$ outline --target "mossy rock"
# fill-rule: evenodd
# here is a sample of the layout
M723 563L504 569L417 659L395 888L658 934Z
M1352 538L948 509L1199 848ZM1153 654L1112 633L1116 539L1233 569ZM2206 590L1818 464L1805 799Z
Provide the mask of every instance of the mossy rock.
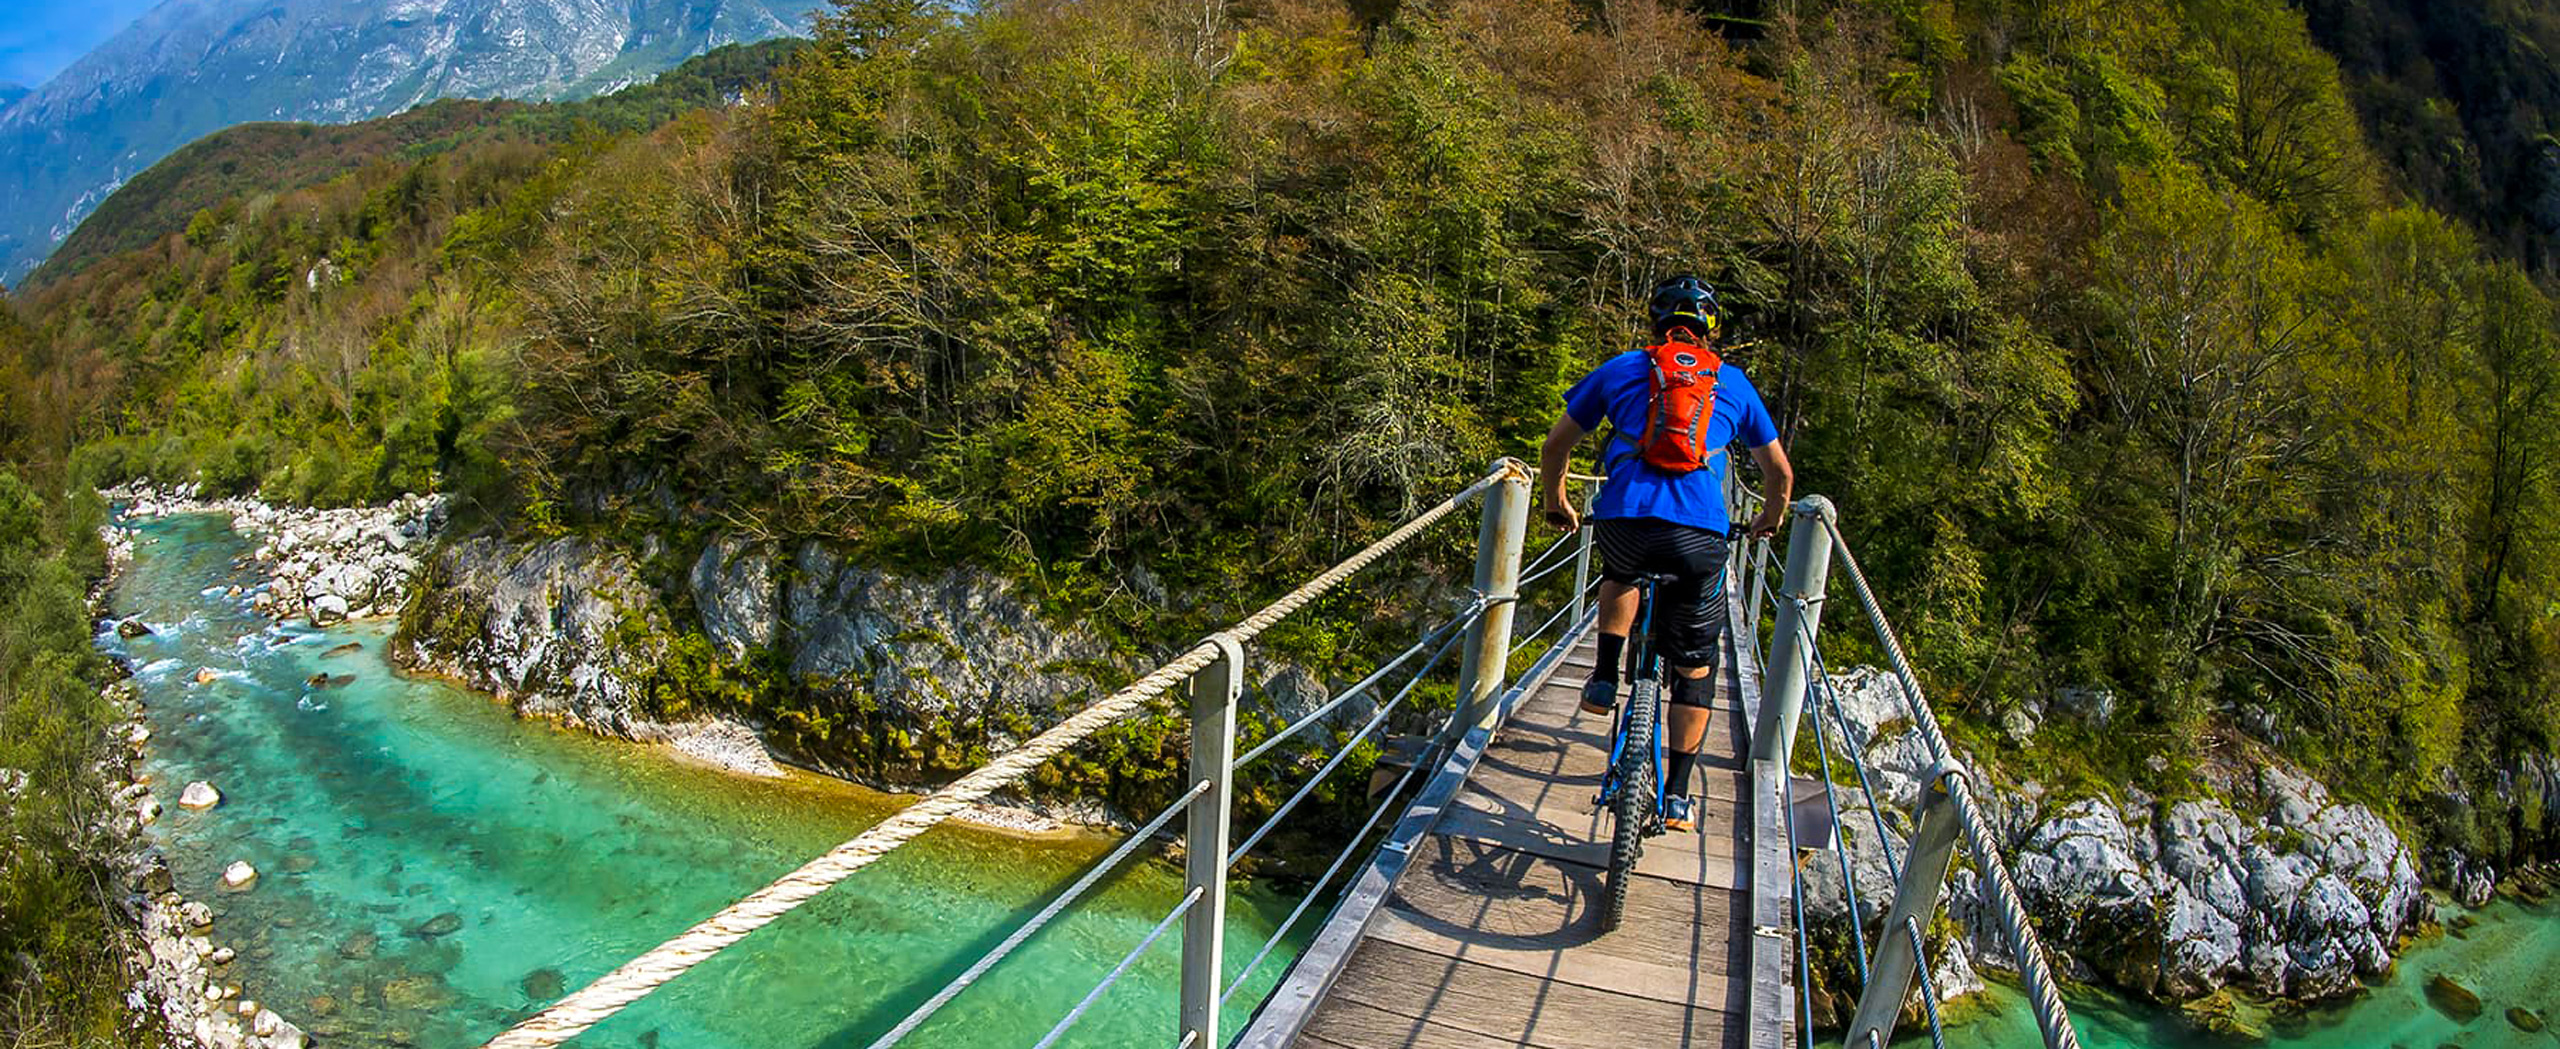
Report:
M2179 1007L2186 1022L2196 1029L2220 1038L2254 1043L2264 1041L2268 1034L2263 1010L2253 1009L2229 988L2222 988L2210 995L2190 1001Z
M2441 1012L2458 1022L2467 1023L2478 1018L2485 1010L2485 1005L2477 994L2445 975L2440 973L2431 976L2426 985L2426 995L2430 1003Z
M2505 1014L2507 1021L2517 1029L2529 1033L2538 1033L2544 1030L2546 1025L2543 1017L2532 1009L2521 1007L2510 1007Z

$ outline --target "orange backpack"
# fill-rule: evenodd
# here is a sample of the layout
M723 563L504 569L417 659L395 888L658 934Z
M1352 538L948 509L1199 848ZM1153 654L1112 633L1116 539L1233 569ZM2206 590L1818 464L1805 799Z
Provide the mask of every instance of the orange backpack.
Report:
M1706 447L1706 433L1714 410L1721 360L1715 352L1695 343L1672 339L1644 349L1650 360L1652 383L1645 430L1635 445L1643 460L1657 469L1682 475L1703 466L1717 450Z

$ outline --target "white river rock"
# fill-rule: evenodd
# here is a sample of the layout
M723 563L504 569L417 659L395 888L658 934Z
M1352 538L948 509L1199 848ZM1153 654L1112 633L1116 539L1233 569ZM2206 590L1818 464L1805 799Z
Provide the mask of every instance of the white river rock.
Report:
M223 797L215 787L206 781L192 781L183 789L179 799L179 804L182 808L193 811L201 811L211 809L221 804Z

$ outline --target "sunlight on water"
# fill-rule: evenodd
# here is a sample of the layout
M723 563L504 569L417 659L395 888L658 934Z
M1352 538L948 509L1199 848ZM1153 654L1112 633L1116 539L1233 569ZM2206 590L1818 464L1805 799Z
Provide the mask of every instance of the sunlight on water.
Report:
M137 561L116 592L116 612L143 617L159 634L98 642L133 659L154 730L152 770L166 799L191 779L213 781L227 801L207 814L170 809L157 828L183 892L216 908L217 940L241 951L228 977L327 1043L459 1046L477 1042L882 818L901 801L817 777L761 782L677 763L661 752L514 720L502 705L454 686L397 676L383 662L387 624L324 630L273 626L223 591L256 578L230 566L248 547L217 518L185 517L145 524ZM904 848L577 1041L585 1046L862 1047L996 942L1112 844L1100 839L1038 842L947 826ZM1027 1046L1047 1031L1179 897L1179 872L1155 861L1133 866L941 1013L909 1046ZM1066 1045L1170 1045L1180 948L1170 936L1077 1026ZM1230 973L1267 937L1287 902L1246 892L1230 911ZM226 895L217 884L223 866L245 858L263 873L250 892ZM1285 961L1286 951L1260 971L1227 1022L1239 1023ZM338 687L307 687L321 673L354 677Z

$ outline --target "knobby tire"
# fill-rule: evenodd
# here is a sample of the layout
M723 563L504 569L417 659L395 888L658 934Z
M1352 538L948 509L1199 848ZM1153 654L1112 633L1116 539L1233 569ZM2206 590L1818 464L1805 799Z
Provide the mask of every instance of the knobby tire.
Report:
M1637 682L1631 696L1627 734L1615 772L1618 788L1610 804L1614 825L1602 900L1601 931L1615 931L1619 926L1655 798L1656 776L1653 766L1657 712L1657 682L1649 678Z

